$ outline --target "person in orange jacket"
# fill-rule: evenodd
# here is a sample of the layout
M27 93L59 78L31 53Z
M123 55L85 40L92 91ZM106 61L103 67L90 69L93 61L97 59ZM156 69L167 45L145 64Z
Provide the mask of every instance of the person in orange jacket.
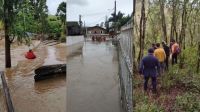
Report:
M31 49L25 54L25 57L28 59L35 59L36 57L36 56Z

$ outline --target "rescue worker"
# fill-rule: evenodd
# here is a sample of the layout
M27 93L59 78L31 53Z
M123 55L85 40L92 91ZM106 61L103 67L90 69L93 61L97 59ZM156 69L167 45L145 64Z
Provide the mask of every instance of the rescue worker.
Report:
M180 52L180 49L178 43L175 42L175 40L172 40L172 49L171 47L172 55L172 65L177 64L177 57Z
M148 48L148 55L144 57L141 61L139 71L139 73L144 75L144 91L147 91L148 86L148 82L149 78L151 78L153 89L153 91L151 92L156 93L157 77L157 72L159 72L160 67L158 59L153 55L154 50L152 49L154 48L150 48L149 50Z
M160 72L161 74L164 73L164 68L165 64L164 64L166 57L166 55L164 49L160 47L160 43L157 43L156 46L157 48L154 52L154 56L159 60L160 66Z
M152 47L154 50L158 47L155 46L157 45L153 43L152 46Z
M31 49L25 54L25 57L28 59L35 59L36 57L36 56Z
M168 65L170 53L170 49L168 45L167 47L166 41L165 43L163 40L162 45L166 55L165 64L165 69L168 70Z

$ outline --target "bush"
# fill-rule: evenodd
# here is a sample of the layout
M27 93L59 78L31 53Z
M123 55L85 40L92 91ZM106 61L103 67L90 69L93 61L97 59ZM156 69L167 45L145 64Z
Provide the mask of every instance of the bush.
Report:
M164 112L164 110L160 107L156 105L156 104L152 102L153 103L140 103L136 104L136 106L134 110L134 112Z
M199 99L198 94L190 93L185 93L185 94L181 96L177 96L176 99L176 100L173 110L177 112L178 110L178 112L182 111L187 112L200 112L200 97Z
M66 38L67 37L63 36L60 38L60 41L65 43L66 42Z

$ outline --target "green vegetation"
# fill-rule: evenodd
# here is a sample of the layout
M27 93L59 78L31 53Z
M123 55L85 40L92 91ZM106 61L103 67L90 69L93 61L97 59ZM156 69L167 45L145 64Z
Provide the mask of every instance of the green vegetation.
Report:
M51 17L53 16L48 16L48 8L46 4L46 0L36 0L38 1L32 0L25 0L21 1L17 0L0 0L0 20L2 20L5 27L4 32L5 30L5 42L6 48L5 46L6 54L6 66L7 68L11 67L11 60L10 47L13 41L16 41L20 43L24 43L28 45L29 46L31 42L30 35L28 34L36 34L41 35L40 38L44 40L46 35L51 37L51 39L55 39L59 40L61 36L64 37L65 33L63 33L66 28L65 27L64 18L65 20L64 15L66 16L66 11L62 11L67 8L66 7L66 3L65 2L61 3L62 5L58 7L57 14L57 16Z
M139 0L136 3L134 18L134 40L133 44L135 53L134 54L134 64L132 65L138 65L141 59L144 55L146 50L151 47L151 44L159 42L160 43L164 40L169 44L170 40L173 39L179 44L182 51L179 55L178 58L179 61L177 65L171 66L169 67L169 71L166 71L164 75L158 77L158 83L157 87L158 93L156 96L152 95L150 91L147 96L143 91L143 77L138 75L137 74L137 66L134 68L135 73L134 78L134 94L135 110L138 110L139 108L138 104L142 105L148 105L150 111L156 107L162 109L166 112L199 112L200 106L199 102L200 100L200 50L200 41L199 37L200 27L200 1L198 0L155 0L151 1ZM147 102L140 97L147 97ZM154 106L149 106L150 105L156 105Z
M174 106L173 108L174 110L172 111L179 112L184 112L182 111L187 112L199 112L200 110L200 101L199 103L200 99L199 94L189 93L187 92L183 94L184 95L178 96L176 97L176 101Z
M3 28L3 23L4 22L0 21L0 30L4 29Z
M61 2L63 3L60 3L57 9L56 17L57 15L61 21L62 29L60 41L62 42L66 42L66 30L67 32L66 23L66 2Z
M48 27L49 39L57 39L57 40L61 37L62 27L61 20L57 17L53 15L49 15L48 18Z
M149 111L150 112L157 111L162 112L162 111L166 112L170 111L179 112L196 112L200 111L200 73L196 73L196 62L198 58L196 57L197 53L197 48L193 47L187 47L186 49L182 51L185 60L183 68L180 68L178 64L173 66L170 66L169 71L160 77L158 77L158 84L157 88L159 92L157 96L152 95L150 91L148 96L146 93L143 93L143 80L142 76L136 75L134 77L134 97L135 107L134 107L136 112L145 112ZM149 82L149 87L151 83L152 82Z
M131 16L130 15L124 16L124 12L123 14L120 10L116 15L116 19L115 16L115 15L116 14L112 13L110 18L109 18L108 22L112 22L112 24L110 28L112 28L116 26L117 30L121 30L119 29L124 25L130 20L131 20ZM104 22L107 23L107 22L108 21Z

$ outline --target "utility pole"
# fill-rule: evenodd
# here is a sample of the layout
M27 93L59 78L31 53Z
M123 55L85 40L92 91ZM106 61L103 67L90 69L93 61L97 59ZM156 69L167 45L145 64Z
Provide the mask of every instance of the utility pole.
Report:
M84 22L84 37L88 36L86 34L86 32L85 21Z
M115 0L114 5L114 31L116 35L117 29L117 24L116 11L116 0Z
M109 33L109 27L108 16L106 15L105 19L105 23L106 33Z
M82 16L80 14L79 16L79 20L80 30L81 35L82 33L82 19L81 21Z

